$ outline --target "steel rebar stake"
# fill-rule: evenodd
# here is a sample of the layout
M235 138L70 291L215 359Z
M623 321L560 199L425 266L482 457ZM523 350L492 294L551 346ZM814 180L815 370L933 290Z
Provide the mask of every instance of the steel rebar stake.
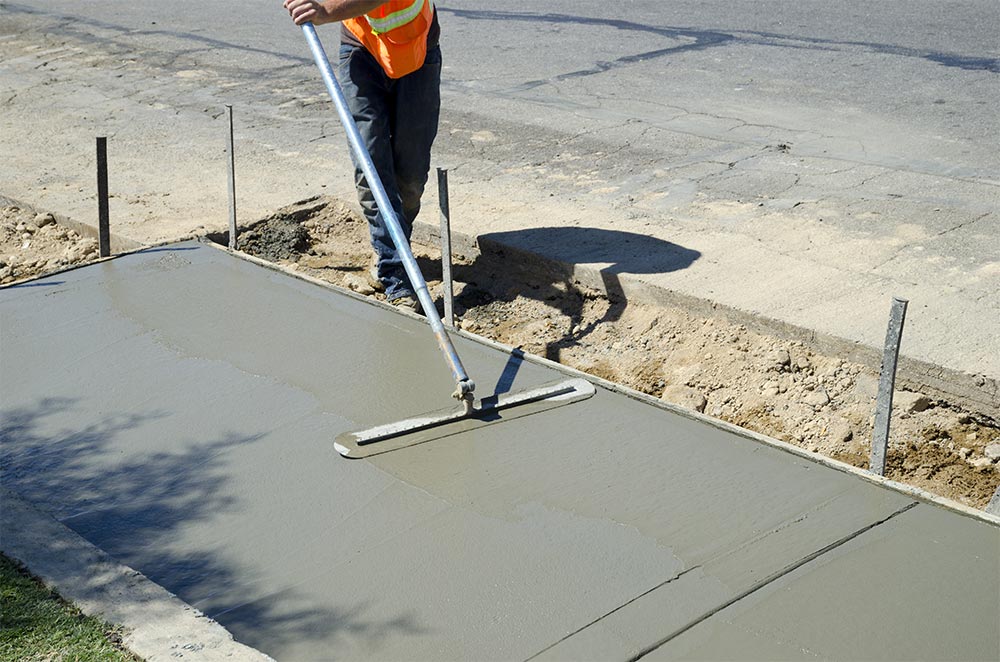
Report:
M452 273L452 250L450 226L450 209L449 202L447 169L437 168L440 215L441 252L442 266L442 283L444 307L444 323L450 327L454 327L454 293Z
M98 206L99 217L98 224L99 255L103 258L111 256L110 241L109 198L107 152L107 137L96 137L97 186Z
M226 104L228 119L228 144L227 152L229 207L229 237L228 246L230 250L237 250L237 244L236 190L235 181L234 127L233 118L233 108L231 104Z
M908 301L895 296L892 303L883 356L876 406L876 415L871 450L869 471L881 476L885 474L885 468L890 425L895 378L902 333Z

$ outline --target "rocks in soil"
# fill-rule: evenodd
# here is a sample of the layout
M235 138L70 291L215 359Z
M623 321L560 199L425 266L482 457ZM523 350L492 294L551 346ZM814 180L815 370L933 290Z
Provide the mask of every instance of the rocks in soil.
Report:
M876 399L878 391L878 377L867 373L860 373L855 378L853 388L851 392L855 400L859 402L866 403Z
M854 438L854 433L850 422L843 418L839 417L834 417L831 421L828 428L829 433L829 437L835 444L846 444Z
M830 403L830 398L826 390L822 388L806 393L802 400L802 402L815 408L820 408Z
M975 468L981 470L993 467L994 461L986 457L981 457L970 461L969 464Z
M5 284L42 275L69 265L90 261L98 257L98 246L95 240L82 238L76 233L57 224L52 214L28 212L15 206L0 206L0 255L4 256L0 262L0 284Z
M893 408L898 411L910 414L927 410L931 406L931 401L928 397L921 394L907 391L896 391L893 395Z
M354 274L349 274L344 277L344 285L349 289L363 296L368 296L372 295L376 292L367 281L367 279L358 276Z
M63 252L61 259L66 265L97 258L99 250L98 242L93 239L82 239L82 240L66 248Z
M788 350L783 348L776 348L767 353L764 357L764 362L768 370L772 370L780 372L788 368L791 364L791 359Z
M699 377L703 371L702 363L692 363L680 362L670 366L670 367L665 373L667 382L692 387L699 383Z
M984 455L989 459L994 462L1000 461L1000 442L996 442L987 445L984 450Z
M677 385L672 385L665 388L661 398L666 401L700 413L704 412L707 405L707 400L703 394L693 388Z

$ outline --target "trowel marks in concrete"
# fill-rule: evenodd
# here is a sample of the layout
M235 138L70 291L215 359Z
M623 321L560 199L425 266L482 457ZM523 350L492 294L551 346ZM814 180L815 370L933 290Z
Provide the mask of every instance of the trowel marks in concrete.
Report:
M997 650L999 529L599 387L590 400L362 460L346 462L332 448L336 435L446 406L453 383L425 323L191 242L126 256L0 292L0 354L4 484L229 628L239 640L280 659L495 659L560 658L626 659L642 654L698 657L797 656L978 659ZM559 371L525 361L510 384L506 354L458 337L455 344L484 394L499 381L516 391L565 377Z

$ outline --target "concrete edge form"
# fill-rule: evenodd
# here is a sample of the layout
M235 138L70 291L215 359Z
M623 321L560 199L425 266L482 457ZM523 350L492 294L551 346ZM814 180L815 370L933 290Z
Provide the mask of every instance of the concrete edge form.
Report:
M744 325L757 332L772 335L784 340L803 342L816 351L838 356L878 371L881 364L882 349L735 308L706 299L647 284L640 279L626 274L618 275L621 291L609 293L600 269L586 265L565 263L515 246L453 232L452 241L454 252L468 256L496 257L500 251L529 259L505 260L509 274L529 277L544 273L573 279L576 283L611 296L619 296L632 303L679 308L690 313ZM977 408L978 413L1000 421L1000 381L996 376L974 375L940 365L908 357L900 354L897 376L897 387L916 390L936 398L966 401ZM414 240L430 245L439 243L439 227L418 220L414 225Z
M101 550L50 516L37 509L6 488L0 488L0 518L2 522L3 538L0 547L4 553L22 563L48 586L88 615L100 618L125 629L123 643L131 652L147 661L185 659L209 662L220 660L245 660L249 662L273 662L272 658L235 641L228 630L136 571L115 561Z

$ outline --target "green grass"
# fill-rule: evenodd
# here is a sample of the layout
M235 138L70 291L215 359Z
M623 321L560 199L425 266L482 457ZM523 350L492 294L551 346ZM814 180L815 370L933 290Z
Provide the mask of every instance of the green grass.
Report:
M82 661L133 661L138 659L126 652L116 642L120 641L120 632L99 620L85 616L25 571L20 564L0 554L0 660L49 662L77 660Z

